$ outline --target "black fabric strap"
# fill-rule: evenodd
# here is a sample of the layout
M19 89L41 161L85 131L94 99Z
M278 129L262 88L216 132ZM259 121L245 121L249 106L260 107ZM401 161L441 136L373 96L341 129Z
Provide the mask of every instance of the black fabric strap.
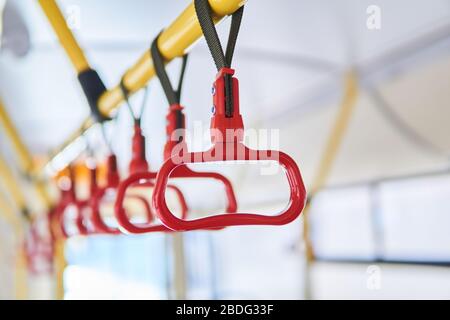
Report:
M188 54L185 54L182 58L182 64L180 72L179 80L177 90L177 97L180 102L181 98L181 95L184 77L188 59Z
M120 83L119 81L119 86L121 90L122 95L125 101L128 101L129 95L129 91L126 87L124 83L124 79L122 77Z
M188 56L187 54L182 57L182 63L180 75L177 90L174 90L172 84L166 71L164 64L164 60L158 48L157 42L159 37L159 34L152 43L150 51L152 58L156 74L159 79L165 94L170 105L176 104L180 104L181 91L185 72Z
M91 114L95 121L102 123L111 119L107 116L103 115L100 111L98 107L98 101L101 95L106 92L106 88L100 77L96 71L92 69L87 69L78 74L78 79L88 102L91 112Z
M156 74L160 82L169 104L169 105L180 104L181 93L182 89L183 81L188 58L188 56L186 53L182 58L182 63L178 85L176 90L174 90L171 82L164 65L164 60L160 52L157 44L159 36L159 34L152 43L150 50ZM184 129L184 115L181 110L177 110L176 125L176 129Z
M232 21L230 27L229 35L225 56L230 67L231 65L235 48L241 24L244 8L244 6L243 6L237 10L232 16Z
M201 27L207 43L216 65L218 71L219 70L225 67L230 67L238 35L243 14L244 6L241 7L232 14L232 19L226 51L225 55L212 18L212 11L208 0L194 0L195 8L198 20Z
M232 14L232 19L225 55L216 30L212 16L212 10L209 4L208 0L195 0L194 4L198 20L213 58L218 71L223 68L230 68L239 31L244 9L244 5ZM232 117L234 110L233 103L232 80L232 76L227 74L225 77L225 98L226 108L225 113L227 117Z
M136 116L129 100L129 91L126 87L124 83L124 78L122 78L119 84L119 87L121 90L122 95L126 103L128 109L131 115L134 120L135 124L139 125L140 127L141 117Z

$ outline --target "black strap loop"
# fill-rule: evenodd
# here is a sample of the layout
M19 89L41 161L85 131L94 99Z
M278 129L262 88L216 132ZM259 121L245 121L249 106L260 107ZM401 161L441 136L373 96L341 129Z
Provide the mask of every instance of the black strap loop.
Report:
M112 117L110 121L101 123L100 126L101 132L104 142L110 153L110 154L115 155L112 142L113 139L112 134L115 132L110 133L110 136L108 137L106 125L108 124L111 125L117 125L117 119L119 115L119 112L115 112L117 113Z
M232 19L226 51L225 55L212 18L212 10L209 4L208 0L194 0L195 8L198 20L201 27L207 43L216 65L217 70L227 67L230 68L231 64L243 14L244 6L241 7L232 14Z
M98 107L98 101L101 95L106 92L106 88L97 72L92 69L87 69L78 74L78 79L88 102L91 112L92 117L95 121L101 123L110 120L109 117L102 114Z
M126 87L124 83L124 79L122 76L120 83L119 82L119 87L121 91L123 97L125 101L127 107L131 115L136 122L137 118L135 115L129 100L129 91Z
M152 58L156 74L160 82L169 104L170 105L180 104L181 92L188 58L187 54L183 55L182 59L182 63L177 90L174 90L171 82L164 65L164 60L159 49L157 44L159 36L159 34L154 40L151 45L150 51ZM176 129L184 129L184 116L181 110L176 110Z
M126 103L128 109L135 122L139 127L141 123L141 119L144 112L148 94L148 86L145 87L144 96L142 99L142 105L140 110L141 110L139 115L136 115L133 109L129 99L129 91L126 87L124 83L124 79L122 78L119 84L119 87L121 90L122 95Z
M242 19L244 8L243 6L233 13L225 55L216 30L212 16L212 10L209 4L208 0L195 0L194 4L198 20L213 58L218 71L223 68L230 68L239 31ZM225 113L226 117L232 117L234 112L233 100L232 79L231 75L226 74L225 77Z
M152 58L156 74L159 79L165 94L170 105L176 104L180 104L181 91L185 72L188 56L187 54L183 55L182 59L182 63L180 75L177 90L174 90L172 84L166 71L164 64L164 60L159 50L157 43L159 36L159 34L154 40L151 45L150 51Z

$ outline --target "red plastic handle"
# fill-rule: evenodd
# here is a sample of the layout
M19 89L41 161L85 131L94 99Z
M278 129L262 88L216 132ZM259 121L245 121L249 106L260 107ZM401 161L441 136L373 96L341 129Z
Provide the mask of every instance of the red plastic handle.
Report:
M80 235L89 235L90 233L87 227L84 222L84 215L83 211L88 207L88 204L89 200L79 200L74 203L77 211L75 220L75 224L77 228L79 236Z
M96 193L96 194L91 197L90 204L91 211L89 216L89 220L93 227L96 232L107 234L118 234L122 233L116 228L108 226L103 220L100 213L100 203L104 196L107 190L106 188L99 188Z
M67 238L71 236L67 231L65 225L65 215L68 209L72 204L76 210L75 224L77 229L77 235L85 235L89 234L87 228L84 224L82 211L87 205L87 200L80 200L65 198L60 203L55 209L54 214L54 219L56 220L58 227L59 227L57 231L58 235L64 237L62 238Z
M130 165L130 176L119 185L115 206L115 215L120 226L126 231L132 233L142 233L160 231L172 232L172 230L163 225L139 224L132 224L126 212L123 203L127 188L133 185L146 186L153 187L153 181L158 174L154 172L148 172L144 166L135 171ZM177 128L181 129L185 129L185 119L182 113L183 107L177 103L169 106L169 112L167 116L167 126L166 128L168 140L164 149L164 159L169 158L174 150L175 146L181 146L180 150L186 150L183 136L179 137L175 141L170 138ZM222 175L217 173L203 172L195 172L186 167L177 169L173 176L174 178L211 178L222 182L225 187L228 203L226 209L228 213L236 212L237 208L236 198L230 181ZM145 141L139 126L135 126L133 140L132 159L145 159ZM181 219L185 219L188 209L183 195L177 187L169 185L167 187L174 190L179 200L182 210Z
M100 188L96 194L92 198L90 202L91 212L90 219L89 219L93 226L95 231L99 233L114 234L118 234L122 233L119 228L111 227L106 224L101 216L100 211L100 204L103 199L106 192L107 192L108 188ZM154 216L150 205L148 201L144 197L137 195L130 195L126 197L129 199L135 199L139 201L144 209L147 219L147 223L151 223L154 219Z
M29 272L34 275L45 274L51 274L53 271L53 261L54 249L52 236L47 234L43 235L41 230L38 224L42 222L38 220L34 220L30 225L25 238L23 245L26 255L26 261ZM46 231L48 231L50 226L50 221L47 219L52 216L53 212L50 212L46 217Z
M114 210L116 218L120 226L126 231L130 233L138 233L157 232L161 231L170 232L174 230L163 225L135 224L131 223L123 205L124 198L127 188L134 185L153 187L156 186L151 181L157 177L157 173L153 172L140 172L132 175L123 181L119 186ZM180 167L173 173L172 178L208 178L218 180L224 185L227 198L227 206L225 209L225 213L234 213L237 209L237 203L234 191L231 182L224 176L218 173L212 172L197 172L185 167ZM176 194L179 200L181 207L181 219L185 219L187 215L188 209L185 199L181 191L176 186L168 185L166 187L173 190ZM208 229L222 229L219 227L205 228ZM145 181L145 183L139 182L141 181Z
M171 231L171 230L162 225L158 225L152 224L153 216L150 206L146 203L146 208L149 218L146 223L132 224L123 205L127 188L134 185L153 187L151 180L155 179L157 173L153 172L149 172L149 167L145 157L145 138L138 122L136 122L134 126L134 132L132 140L132 158L129 166L130 176L117 186L117 193L114 212L119 225L119 229L113 230L104 225L102 221L95 221L96 224L104 230L112 232L121 232L120 228L129 233L141 233L163 231ZM181 192L178 188L172 186L168 186L176 191L182 210L182 216L185 217L188 209L184 198ZM101 220L98 210L93 210L94 218ZM143 179L147 179L146 183L139 183ZM131 196L136 198L138 196Z
M131 175L126 179L120 183L117 192L114 212L117 220L121 228L126 232L135 234L155 232L171 232L174 231L161 224L157 225L150 223L133 223L130 221L130 217L127 213L123 205L126 191L129 187L138 186L153 187L154 185L152 181L156 176L156 172L140 172ZM181 215L183 219L187 216L188 208L185 199L181 191L175 186L170 185L167 187L174 191L178 199L181 206Z
M306 190L298 167L293 159L283 152L268 150L253 150L248 148L242 143L244 125L239 109L239 88L238 81L234 76L234 70L229 68L222 68L219 72L213 85L213 96L214 114L211 120L211 138L213 146L210 150L203 152L185 153L180 155L174 154L165 161L158 173L152 200L152 204L159 218L165 225L174 230L181 231L223 227L237 225L282 225L291 222L300 215L305 205L306 197ZM184 175L189 175L185 164L224 161L238 161L262 161L266 160L277 161L285 170L290 188L290 201L288 207L276 216L246 213L221 214L193 220L180 219L173 215L167 206L165 198L165 193L169 177ZM230 101L232 108L228 110L230 106L227 94L232 94ZM231 79L231 86L227 92L227 85Z
M76 222L78 229L81 234L121 234L120 230L105 223L100 213L100 205L107 191L112 190L116 190L120 180L117 164L117 160L115 154L110 154L107 159L106 181L106 185L102 187L98 187L97 180L97 173L95 168L90 169L90 192L91 196L90 200L86 202L84 207L79 209L79 213ZM133 140L133 158L129 166L134 170L143 170L147 168L147 163L143 157L143 151L140 149L145 145L145 141L141 133L139 126L135 126L135 136ZM143 196L133 195L128 198L133 198L138 200L142 203L148 222L153 221L154 217L149 202ZM89 214L83 214L85 206L90 208ZM84 222L88 220L91 224L90 231Z
M74 202L76 198L75 191L76 187L75 186L76 183L74 175L74 169L70 164L68 168L68 174L65 176L69 179L70 183L68 186L62 187L60 189L60 200L52 211L51 214L50 228L54 238L67 238L68 236L64 226L64 214L68 206Z
M184 231L209 228L217 228L236 225L281 225L286 224L296 219L301 213L305 205L306 197L306 190L298 167L293 159L283 152L275 151L258 151L249 149L238 141L235 146L240 148L243 152L237 152L231 159L227 157L226 151L226 143L217 143L208 152L197 152L184 154L181 163L179 157L172 157L165 162L158 173L152 200L153 205L160 220L168 227L177 231ZM289 205L285 210L275 216L270 216L258 214L244 213L229 213L206 217L193 220L186 220L178 218L171 212L167 206L165 198L165 193L168 179L185 165L191 163L199 163L219 161L228 161L239 160L248 161L255 160L262 161L276 159L285 170L291 192ZM218 158L219 151L223 156Z
M85 228L80 224L81 214L81 210L83 203L77 200L75 193L75 188L73 176L73 172L70 170L70 175L71 183L70 188L66 190L61 190L61 197L59 202L54 209L51 216L52 226L52 230L55 237L69 238L69 235L65 227L64 221L65 215L69 206L74 205L77 211L77 215L75 220L79 233L83 233Z

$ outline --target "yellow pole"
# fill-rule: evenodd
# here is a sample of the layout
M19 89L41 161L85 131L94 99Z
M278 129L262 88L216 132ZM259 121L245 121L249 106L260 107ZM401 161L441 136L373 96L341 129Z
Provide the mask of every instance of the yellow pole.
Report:
M14 231L15 239L16 252L15 257L14 280L14 291L15 299L27 299L28 295L28 276L26 262L26 258L24 249L23 245L24 235L24 231L22 221L19 216L14 213L14 210L3 193L0 193L0 213L4 218L12 227Z
M174 261L173 263L174 267L173 272L174 273L173 280L173 295L176 300L181 300L186 299L186 294L187 286L186 279L187 281L186 272L185 254L184 247L184 240L183 233L175 233L172 237L172 252L174 257Z
M314 251L310 240L309 215L311 204L311 199L325 186L335 160L349 124L353 112L356 104L358 94L357 77L352 70L345 75L345 83L344 94L334 123L324 150L311 187L309 190L310 198L303 212L303 238L305 245L305 249L307 261L310 262L314 260Z
M192 2L178 17L175 21L162 32L158 40L158 47L167 63L175 58L181 56L202 36L202 32L196 16L194 4ZM87 62L83 64L76 62L85 60L80 48L75 42L75 37L67 35L70 31L65 23L61 13L53 0L39 0L40 4L47 16L61 43L70 57L77 71L79 71L88 66ZM124 85L131 94L144 87L147 83L155 74L153 63L149 50L146 50L135 64L126 71L123 76ZM102 94L98 102L98 107L101 113L106 116L110 115L124 100L122 93L118 85ZM212 9L215 23L218 23L224 17L233 13L245 4L246 0L208 0ZM76 139L81 134L79 129L59 147L55 151L50 157L50 160L54 158ZM80 131L84 131L95 123L90 119L86 119Z
M55 240L54 249L54 259L55 277L56 281L55 286L55 295L57 300L64 300L64 271L67 266L67 262L65 258L65 239L60 238Z
M28 274L26 258L26 253L25 249L23 245L23 241L19 241L17 250L16 254L15 265L15 274L14 278L15 296L16 300L24 300L28 299Z
M0 103L0 123L6 135L10 140L16 154L21 171L29 175L32 180L32 183L40 200L45 208L49 211L52 205L52 201L46 187L45 182L39 179L34 179L34 165L32 157L19 135L17 130L8 115L1 100ZM18 260L16 261L18 264L17 270L22 270L23 262L23 252L18 253ZM10 189L14 196L17 197L18 205L25 200L19 200L18 193L16 195L17 190L14 191L14 187ZM21 287L21 283L26 283L26 281L21 281L18 279L22 277L21 272L18 271L17 285ZM22 296L26 290L18 289L17 291L19 296ZM6 167L6 174L2 174L3 177L8 177L8 171ZM8 186L13 186L12 179ZM19 239L23 239L23 235L21 238L18 234ZM20 230L15 230L19 234Z
M3 192L0 192L0 213L7 222L16 228L22 224L22 223L18 215L16 215L13 208L8 200L6 196Z
M1 100L0 103L0 124L6 135L10 140L13 147L15 151L21 171L32 176L34 169L34 165L32 157L30 153L21 139L19 135L17 130L13 124ZM44 205L47 209L51 207L51 199L48 193L44 182L37 179L33 179L33 184L37 192L38 196Z
M30 218L27 216L25 217L14 214L14 210L8 205L4 194L0 194L0 210L4 215L6 220L10 223L13 228L16 239L16 246L14 278L15 298L18 299L27 299L28 295L28 277L26 261L26 253L23 246L24 236L23 224L21 218ZM8 167L4 159L0 155L0 176L2 179L6 188L12 196L12 198L22 214L24 214L27 210L25 197L17 181Z
M27 210L26 200L21 188L18 182L11 171L8 167L4 159L0 154L0 177L3 181L6 188L11 195L15 203L21 212L21 213L25 213Z

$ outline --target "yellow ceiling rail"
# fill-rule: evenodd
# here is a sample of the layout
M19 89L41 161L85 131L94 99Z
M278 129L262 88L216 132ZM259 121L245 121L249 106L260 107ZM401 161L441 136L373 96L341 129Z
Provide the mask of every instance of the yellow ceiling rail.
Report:
M313 248L310 240L309 221L309 215L311 204L311 199L325 186L341 145L350 122L350 120L356 105L358 94L358 89L357 76L354 71L350 71L345 75L344 92L342 100L332 128L330 133L312 184L309 190L310 198L303 212L303 239L306 247L305 249L307 261L309 262L313 261L315 257Z
M202 35L202 31L197 19L193 1L178 17L175 21L162 32L158 40L158 46L161 53L165 60L169 62L175 58L182 56L185 51L191 47ZM78 73L89 67L80 48L65 21L54 0L39 0L39 2L65 50L68 54ZM151 56L148 49L124 74L122 78L126 89L132 94L145 86L154 76L155 72ZM101 114L108 117L124 100L118 84L101 95L97 102L98 108ZM245 4L246 0L208 0L212 9L215 23L219 22L222 18L233 13ZM59 147L51 154L50 160L54 158L75 140L82 132L86 130L94 124L93 120L89 118L84 121L82 127L73 134Z
M0 125L4 131L5 135L9 138L14 150L17 157L18 163L21 171L26 174L32 177L34 170L34 165L33 160L31 154L19 136L18 132L7 113L2 101L0 101ZM43 203L46 208L50 208L52 204L51 199L47 191L45 184L42 180L33 180L33 185L35 188L40 199Z
M203 34L196 15L194 4L192 2L179 16L173 23L162 32L158 40L158 47L164 59L168 62L175 58L183 55L186 50L200 38ZM147 50L135 64L124 73L123 80L126 87L132 94L145 86L146 84L155 74L153 63L149 50ZM214 21L217 23L225 16L233 13L241 7L247 1L239 0L208 0L214 13ZM123 100L122 92L118 85L102 95L98 103L100 111L108 116Z
M51 25L58 38L60 43L74 66L78 74L79 73L85 70L89 69L89 64L82 50L68 26L65 18L54 0L39 0L39 3Z

